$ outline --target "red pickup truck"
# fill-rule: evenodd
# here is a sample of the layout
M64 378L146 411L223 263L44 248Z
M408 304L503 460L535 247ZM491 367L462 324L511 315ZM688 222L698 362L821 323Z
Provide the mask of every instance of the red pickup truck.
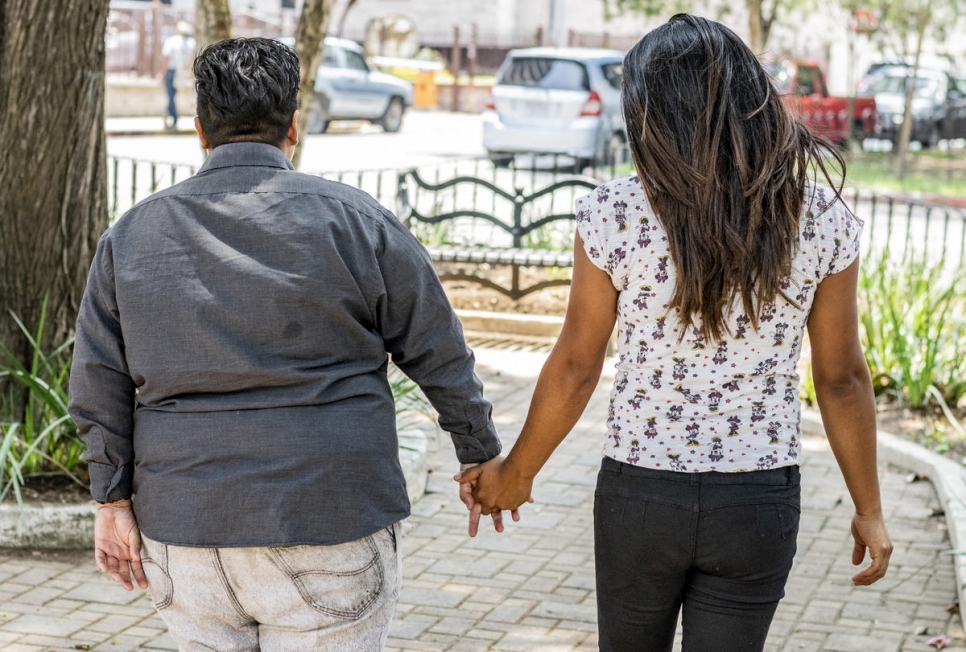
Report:
M776 82L786 104L795 111L812 130L828 138L835 143L844 145L848 137L846 126L847 116L847 98L829 96L824 76L818 64L808 61L769 61L762 64ZM874 98L855 98L853 138L874 137L877 116Z

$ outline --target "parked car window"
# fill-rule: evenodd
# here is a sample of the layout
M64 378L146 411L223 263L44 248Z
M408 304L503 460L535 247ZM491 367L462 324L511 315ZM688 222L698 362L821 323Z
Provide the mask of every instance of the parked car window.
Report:
M905 71L892 74L880 74L869 82L865 92L872 95L879 94L904 94L909 76ZM932 77L917 76L915 94L920 97L933 95L937 92L939 85L938 79Z
M331 47L326 47L324 50L322 66L327 67L332 67L334 68L339 66L337 55L335 48Z
M346 50L347 68L367 72L369 69L363 57L358 53L351 50Z
M589 90L590 86L586 69L583 64L570 60L535 57L533 58L514 58L510 64L503 72L498 81L502 85L534 87L564 90Z
M603 76L612 87L620 91L622 87L622 64L617 62L602 64L601 69Z

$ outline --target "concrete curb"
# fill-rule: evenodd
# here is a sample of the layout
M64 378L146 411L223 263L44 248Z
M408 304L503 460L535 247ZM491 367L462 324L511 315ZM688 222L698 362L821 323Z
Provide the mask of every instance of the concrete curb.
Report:
M22 509L16 505L0 505L0 548L25 548L39 550L92 550L96 504L92 501L86 504L68 505L45 503L37 505L25 505ZM406 482L408 495L411 503L415 503L425 492L429 474L428 441L432 435L421 429L409 429L399 433L400 447L400 461Z
M883 431L878 432L878 460L910 471L929 480L934 487L945 515L945 519L951 544L957 593L960 606L960 619L966 629L966 614L962 613L966 605L966 467L926 449L919 445ZM820 414L812 410L802 409L802 431L811 434L824 436L824 428Z
M519 335L530 337L558 337L565 318L557 316L530 315L510 313L500 313L459 309L455 311L465 330L477 334L496 334Z

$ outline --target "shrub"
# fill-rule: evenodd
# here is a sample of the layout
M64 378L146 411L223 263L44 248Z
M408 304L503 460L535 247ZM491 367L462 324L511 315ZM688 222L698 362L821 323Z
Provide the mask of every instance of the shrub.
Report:
M966 274L963 270L944 267L941 260L931 264L925 256L891 260L887 249L877 258L867 261L862 268L859 284L861 335L864 349L877 394L892 394L902 405L922 410L934 399L947 413L949 404L955 406L966 392L966 345L964 341L964 319Z

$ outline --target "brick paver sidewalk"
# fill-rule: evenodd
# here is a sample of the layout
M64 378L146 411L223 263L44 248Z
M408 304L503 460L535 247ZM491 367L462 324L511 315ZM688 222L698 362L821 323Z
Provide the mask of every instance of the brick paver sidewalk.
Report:
M457 464L447 440L432 454L433 473L427 495L415 505L403 539L405 580L387 649L414 651L563 651L596 649L592 521L592 505L609 381L605 377L579 425L552 458L535 485L536 504L524 507L522 523L510 523L501 536L488 529L472 540L465 535L466 517L451 477ZM950 637L949 650L966 651L960 620L946 609L956 598L950 549L934 492L927 482L906 482L905 471L882 468L884 500L896 549L889 577L872 587L857 589L850 585L850 501L825 440L806 436L803 475L803 511L797 561L771 631L767 649L774 651L905 652L933 650L926 642L939 633ZM175 649L144 593L126 593L96 572L89 552L34 555L27 553L0 554L0 648L13 651ZM518 434L544 353L478 347L479 370L495 408L495 417L507 448Z

